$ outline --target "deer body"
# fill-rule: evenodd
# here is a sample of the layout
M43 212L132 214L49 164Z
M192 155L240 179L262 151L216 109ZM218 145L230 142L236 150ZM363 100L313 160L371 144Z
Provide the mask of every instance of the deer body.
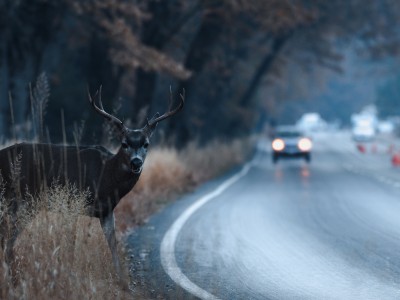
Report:
M172 98L170 105L170 110L162 115L157 114L147 122L142 129L130 129L124 126L120 120L104 111L100 98L98 107L89 94L89 100L95 111L101 115L117 129L121 143L117 153L113 154L101 146L71 146L50 144L28 143L15 144L0 151L0 170L5 186L5 193L6 199L13 199L8 211L15 216L18 209L19 201L27 192L32 195L36 195L48 187L55 181L59 183L71 183L82 189L89 189L91 193L91 198L88 204L87 211L88 216L99 218L105 235L111 250L114 264L119 275L121 270L117 253L113 210L120 200L124 196L133 188L140 176L147 153L150 137L159 122L173 115L183 108L184 98L181 94L181 102L177 108L171 110ZM12 263L12 248L19 231L14 226L12 236L7 240L6 251L6 261ZM19 173L16 181L14 174L15 164L19 160ZM3 245L5 234L0 229L0 240Z
M114 155L103 147L99 146L69 146L49 144L38 144L22 143L11 146L0 151L0 167L5 185L5 189L9 194L14 188L11 178L11 164L17 160L17 156L21 156L21 163L20 176L18 183L21 195L27 192L32 195L37 195L43 189L49 186L55 181L62 183L68 182L82 188L89 188L92 197L89 205L88 216L97 217L101 220L105 218L113 211L119 200L131 190L139 178L140 173L134 174L123 167L119 153Z

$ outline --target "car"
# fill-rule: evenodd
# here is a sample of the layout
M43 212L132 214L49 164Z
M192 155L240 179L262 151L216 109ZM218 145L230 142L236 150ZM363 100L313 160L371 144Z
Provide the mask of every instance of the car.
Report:
M360 113L351 115L352 130L351 131L353 140L356 142L367 142L371 141L375 138L376 132L377 127L378 129L378 119L376 113L373 108L367 108Z
M272 162L275 163L281 158L304 158L308 164L311 160L311 152L313 145L311 139L307 137L299 130L295 127L289 126L284 126L282 127L277 127L274 134L274 137L271 144L272 150Z
M362 126L361 125L353 127L352 132L352 137L355 142L368 142L373 140L375 136L376 132L374 128L371 126Z

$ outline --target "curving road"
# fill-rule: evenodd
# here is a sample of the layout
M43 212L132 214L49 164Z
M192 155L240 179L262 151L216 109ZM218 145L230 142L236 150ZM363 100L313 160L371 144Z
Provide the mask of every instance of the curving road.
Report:
M310 166L299 160L280 161L275 167L270 161L270 154L262 150L268 148L265 143L260 143L258 152L249 167L238 176L234 173L210 183L153 217L147 225L133 234L129 241L132 245L132 268L135 286L142 285L151 292L146 296L173 299L206 298L213 299L400 299L400 172L390 166L390 159L383 149L374 154L359 154L346 134L339 133L334 135L316 137L313 161Z

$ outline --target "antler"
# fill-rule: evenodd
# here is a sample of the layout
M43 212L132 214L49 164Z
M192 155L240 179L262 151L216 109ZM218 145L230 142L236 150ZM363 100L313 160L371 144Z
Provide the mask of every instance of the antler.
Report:
M184 105L185 101L185 89L182 90L184 91L180 95L181 100L179 104L175 109L171 110L172 108L173 100L171 86L170 88L170 95L169 108L168 112L167 112L160 116L152 119L149 121L148 119L146 126L151 127L153 127L159 122L174 115L182 109Z
M124 126L122 121L108 113L104 110L101 99L101 91L102 87L100 85L99 96L99 105L100 107L97 106L95 102L92 98L88 89L88 93L89 101L97 113L98 113L108 120L110 122L116 126L119 130L123 131L125 130L125 126Z

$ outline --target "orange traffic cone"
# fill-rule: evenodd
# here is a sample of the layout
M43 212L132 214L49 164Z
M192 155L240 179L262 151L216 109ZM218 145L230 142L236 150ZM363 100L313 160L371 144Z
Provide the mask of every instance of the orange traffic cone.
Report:
M360 153L366 153L366 147L362 144L357 144L357 148Z
M397 153L393 155L391 161L393 166L397 167L400 166L400 153Z

